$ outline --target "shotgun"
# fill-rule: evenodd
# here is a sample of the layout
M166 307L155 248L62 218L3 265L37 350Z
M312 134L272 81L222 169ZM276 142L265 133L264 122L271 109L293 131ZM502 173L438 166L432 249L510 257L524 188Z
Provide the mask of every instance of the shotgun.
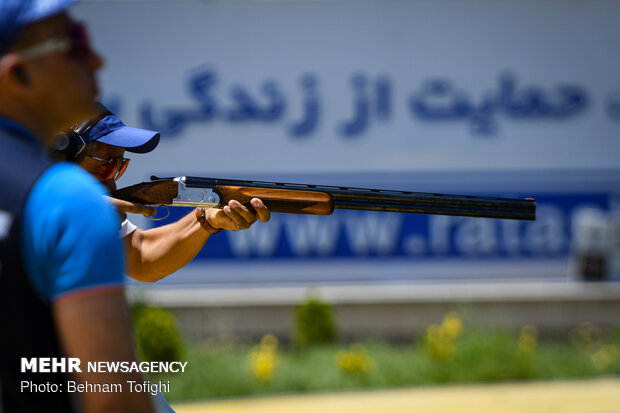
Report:
M165 178L151 177L151 182L140 183L113 191L111 195L116 198L140 204L200 207L220 207L226 205L229 200L236 200L247 206L252 198L260 198L271 212L317 215L331 215L335 209L347 209L458 216L526 220L535 220L536 201L532 198L519 199L388 190L285 183L244 180L194 177L185 176L173 178Z

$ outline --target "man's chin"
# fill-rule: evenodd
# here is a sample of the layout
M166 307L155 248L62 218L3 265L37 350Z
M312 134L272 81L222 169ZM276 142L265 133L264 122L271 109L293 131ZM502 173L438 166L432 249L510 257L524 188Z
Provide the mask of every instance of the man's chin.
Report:
M113 180L107 180L109 181L105 181L104 184L109 191L111 192L115 190L116 190L116 182Z

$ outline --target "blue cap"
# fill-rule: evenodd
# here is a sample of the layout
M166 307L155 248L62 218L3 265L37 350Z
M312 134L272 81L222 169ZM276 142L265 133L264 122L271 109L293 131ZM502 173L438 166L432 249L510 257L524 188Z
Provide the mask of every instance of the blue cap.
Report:
M80 135L85 142L98 141L106 144L125 148L127 151L135 153L146 153L155 149L159 142L160 138L159 132L150 131L126 126L119 118L112 114L109 114L88 128L85 132Z
M36 22L63 12L78 0L0 0L0 54L4 54L11 45L23 27Z

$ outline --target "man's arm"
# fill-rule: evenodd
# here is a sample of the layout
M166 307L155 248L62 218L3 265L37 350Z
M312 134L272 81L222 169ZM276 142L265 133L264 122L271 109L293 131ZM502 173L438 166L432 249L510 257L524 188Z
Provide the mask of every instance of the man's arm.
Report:
M154 282L178 270L190 262L200 251L213 232L203 226L197 217L196 212L192 211L177 222L164 226L148 230L137 229L125 237L125 243L127 259L127 274L137 280L148 282ZM270 218L270 212L259 199L253 199L251 203L254 210L248 208L236 201L230 201L228 205L221 209L209 208L205 210L205 218L209 226L214 229L236 230L247 229L257 220L267 222Z
M143 392L129 392L127 380L143 381L140 373L115 373L111 372L101 373L88 372L86 366L89 361L126 361L131 362L136 360L134 349L128 308L121 287L112 290L93 293L76 293L58 297L52 303L53 312L58 334L67 357L78 357L81 361L82 373L73 373L79 383L123 384L123 391L118 393L90 392L81 393L84 410L89 413L130 413L153 412L148 394Z

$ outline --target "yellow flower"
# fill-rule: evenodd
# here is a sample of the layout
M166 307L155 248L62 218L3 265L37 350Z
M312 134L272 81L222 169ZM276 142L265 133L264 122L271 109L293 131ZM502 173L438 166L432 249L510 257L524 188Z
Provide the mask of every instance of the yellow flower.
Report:
M531 354L536 350L538 341L538 331L536 327L532 325L526 325L522 327L518 341L519 352L527 355Z
M608 367L617 360L620 359L620 350L614 346L608 345L602 347L591 356L594 366L598 369L602 370Z
M340 370L350 374L365 374L371 369L373 362L372 358L367 353L362 345L356 344L357 345L352 345L348 351L339 351L336 356L336 364Z
M262 337L260 345L262 349L267 350L271 350L276 351L278 346L278 341L276 337L270 334L268 334Z
M269 381L273 376L279 361L276 351L278 343L277 339L272 335L267 335L263 337L259 346L255 346L248 357L248 364L253 376L262 381Z
M456 343L463 331L463 323L459 314L455 312L449 312L444 317L441 325L431 325L427 328L426 335L426 346L428 354L432 357L439 360L444 360L452 356L456 350Z
M432 357L439 360L444 360L452 356L456 349L455 339L445 333L445 330L438 325L432 325L427 328L426 345L428 354Z
M462 334L463 328L463 324L461 318L459 314L455 312L448 312L444 317L441 326L442 332L448 337L453 340L457 338Z
M571 333L571 340L574 346L584 352L593 352L599 345L600 340L601 336L601 329L589 321L581 324L575 329Z

